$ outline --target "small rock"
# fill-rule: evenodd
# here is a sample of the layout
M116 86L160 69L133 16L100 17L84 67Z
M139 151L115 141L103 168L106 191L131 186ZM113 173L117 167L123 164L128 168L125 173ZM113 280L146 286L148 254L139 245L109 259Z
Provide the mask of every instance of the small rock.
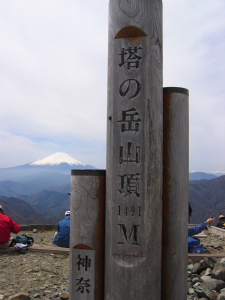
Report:
M194 290L197 295L197 296L201 298L206 296L206 295L201 289L198 288L194 289Z
M217 300L225 300L225 292L223 292L219 294L217 298Z
M29 294L25 293L20 293L22 294L17 294L11 297L11 300L30 300L31 299Z
M205 274L205 276L211 276L212 272L213 271L209 268L207 268Z
M43 296L45 296L51 294L52 291L50 290L46 290L43 292Z
M194 264L193 260L192 259L188 259L188 265L193 264Z
M189 264L187 268L188 271L191 271L192 270L194 265L193 264Z
M222 244L216 243L218 244L215 244L213 248L218 250L223 249L223 248Z
M41 298L41 295L40 294L36 294L32 297L35 298Z
M193 288L197 288L202 289L201 284L202 283L198 282L194 284L193 287Z
M201 283L204 281L202 279L198 277L194 277L192 280L193 285L197 283Z
M38 230L37 229L33 229L33 233L37 233Z
M203 281L204 282L208 280L210 278L212 278L210 276L202 275L201 278Z
M196 290L195 288L195 291L197 295L200 299L203 298L209 299L216 300L217 298L218 293L214 292L213 292L210 290L206 288L207 289L199 289L199 286Z
M207 268L204 266L203 267L203 262L202 261L198 263L195 263L193 268L192 271L193 274L199 274Z
M0 294L0 300L3 300L4 296L5 295Z
M202 285L203 288L206 288L210 290L215 290L219 293L222 288L225 288L225 282L223 280L219 280L208 277L208 278Z
M11 294L7 292L4 294L4 298L7 299L8 299L10 295Z
M205 268L206 269L211 268L209 269L213 269L215 265L218 261L219 260L213 257L205 257L203 261L203 265Z
M188 290L189 295L196 295L194 289L193 288L189 288L189 292Z
M187 300L197 300L199 299L194 296L196 295L188 295L187 298Z
M212 272L212 277L218 279L225 280L225 267L215 267Z
M53 294L53 297L57 297L55 298L59 297L59 293L57 292Z
M191 274L191 276L190 276L192 279L196 277L200 277L198 278L202 277L198 274Z

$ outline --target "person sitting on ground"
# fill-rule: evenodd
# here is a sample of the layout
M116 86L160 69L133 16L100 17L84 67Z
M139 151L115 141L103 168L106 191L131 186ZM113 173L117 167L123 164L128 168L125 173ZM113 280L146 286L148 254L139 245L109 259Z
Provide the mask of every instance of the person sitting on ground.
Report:
M188 228L188 237L190 237L197 234L202 232L204 230L208 230L207 225L209 225L213 224L213 223L215 220L215 218L209 218L207 221L197 226L191 227Z
M224 215L220 215L219 218L219 222L216 227L223 228L221 229L225 229L225 219Z
M53 243L58 246L62 247L66 247L69 248L70 246L70 211L66 211L65 214L65 218L61 221L59 222L58 227L58 231L56 235L55 236Z
M4 214L4 211L2 205L0 205L0 249L5 249L8 247L10 238L10 234L11 232L17 234L21 229L20 225L15 222L8 216Z

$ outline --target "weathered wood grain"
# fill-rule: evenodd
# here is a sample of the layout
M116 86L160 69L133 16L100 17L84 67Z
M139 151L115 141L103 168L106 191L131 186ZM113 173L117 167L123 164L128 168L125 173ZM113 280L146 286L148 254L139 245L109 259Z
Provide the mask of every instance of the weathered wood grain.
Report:
M163 211L162 252L162 294L161 299L166 300L171 300L178 299L182 300L187 299L187 286L186 282L187 272L187 241L188 219L189 183L189 125L188 90L181 88L164 88L163 125Z
M104 240L105 196L105 170L72 170L71 214L70 241L70 299L75 300L81 299L84 300L103 300L104 298L103 292L104 278Z
M105 300L144 299L159 300L161 291L161 214L162 192L162 58L162 2L157 0L145 1L137 0L111 0L109 14L109 42L108 75L108 105L107 144L107 167L106 178L107 182L106 215L105 296Z

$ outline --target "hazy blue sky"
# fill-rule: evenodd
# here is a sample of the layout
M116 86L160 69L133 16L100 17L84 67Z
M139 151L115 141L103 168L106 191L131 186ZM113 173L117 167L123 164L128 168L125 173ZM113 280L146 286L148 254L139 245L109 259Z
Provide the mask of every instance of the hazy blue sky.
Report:
M65 152L82 162L105 169L106 135L107 72L108 0L8 0L0 2L0 131L0 168L24 164L43 158L56 152ZM225 100L225 1L199 0L164 0L164 86L177 86L188 88L190 92L190 171L225 171Z

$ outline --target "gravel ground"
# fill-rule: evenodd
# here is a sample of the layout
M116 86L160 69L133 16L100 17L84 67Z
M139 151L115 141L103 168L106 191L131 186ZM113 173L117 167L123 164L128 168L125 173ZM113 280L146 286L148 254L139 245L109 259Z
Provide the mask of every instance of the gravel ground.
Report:
M217 254L224 255L225 257L225 239L215 234L207 234L207 238L203 238L199 239L201 244L203 245L203 247L206 251L206 253L213 254Z
M46 299L59 300L62 292L69 292L69 255L63 255L47 253L28 252L25 254L20 254L15 251L5 254L0 252L0 299L9 300L16 294L27 293L30 295L30 299L41 299L48 300ZM53 236L54 238L54 232L43 231L38 233L28 232L21 232L20 234L26 233L28 235L33 237L36 243L48 246L52 246Z
M20 254L14 251L7 254L0 253L0 300L11 300L15 294L27 293L30 295L30 299L41 299L45 300L50 299L55 300L59 300L62 292L69 292L69 255L54 254L48 253L28 252L25 254ZM200 241L205 247L207 253L225 255L225 239L221 238L214 234L208 234L207 238L201 238ZM22 232L19 234L26 234L33 237L36 245L37 244L44 246L53 246L53 240L55 232L51 231L38 231L37 233L29 232Z

